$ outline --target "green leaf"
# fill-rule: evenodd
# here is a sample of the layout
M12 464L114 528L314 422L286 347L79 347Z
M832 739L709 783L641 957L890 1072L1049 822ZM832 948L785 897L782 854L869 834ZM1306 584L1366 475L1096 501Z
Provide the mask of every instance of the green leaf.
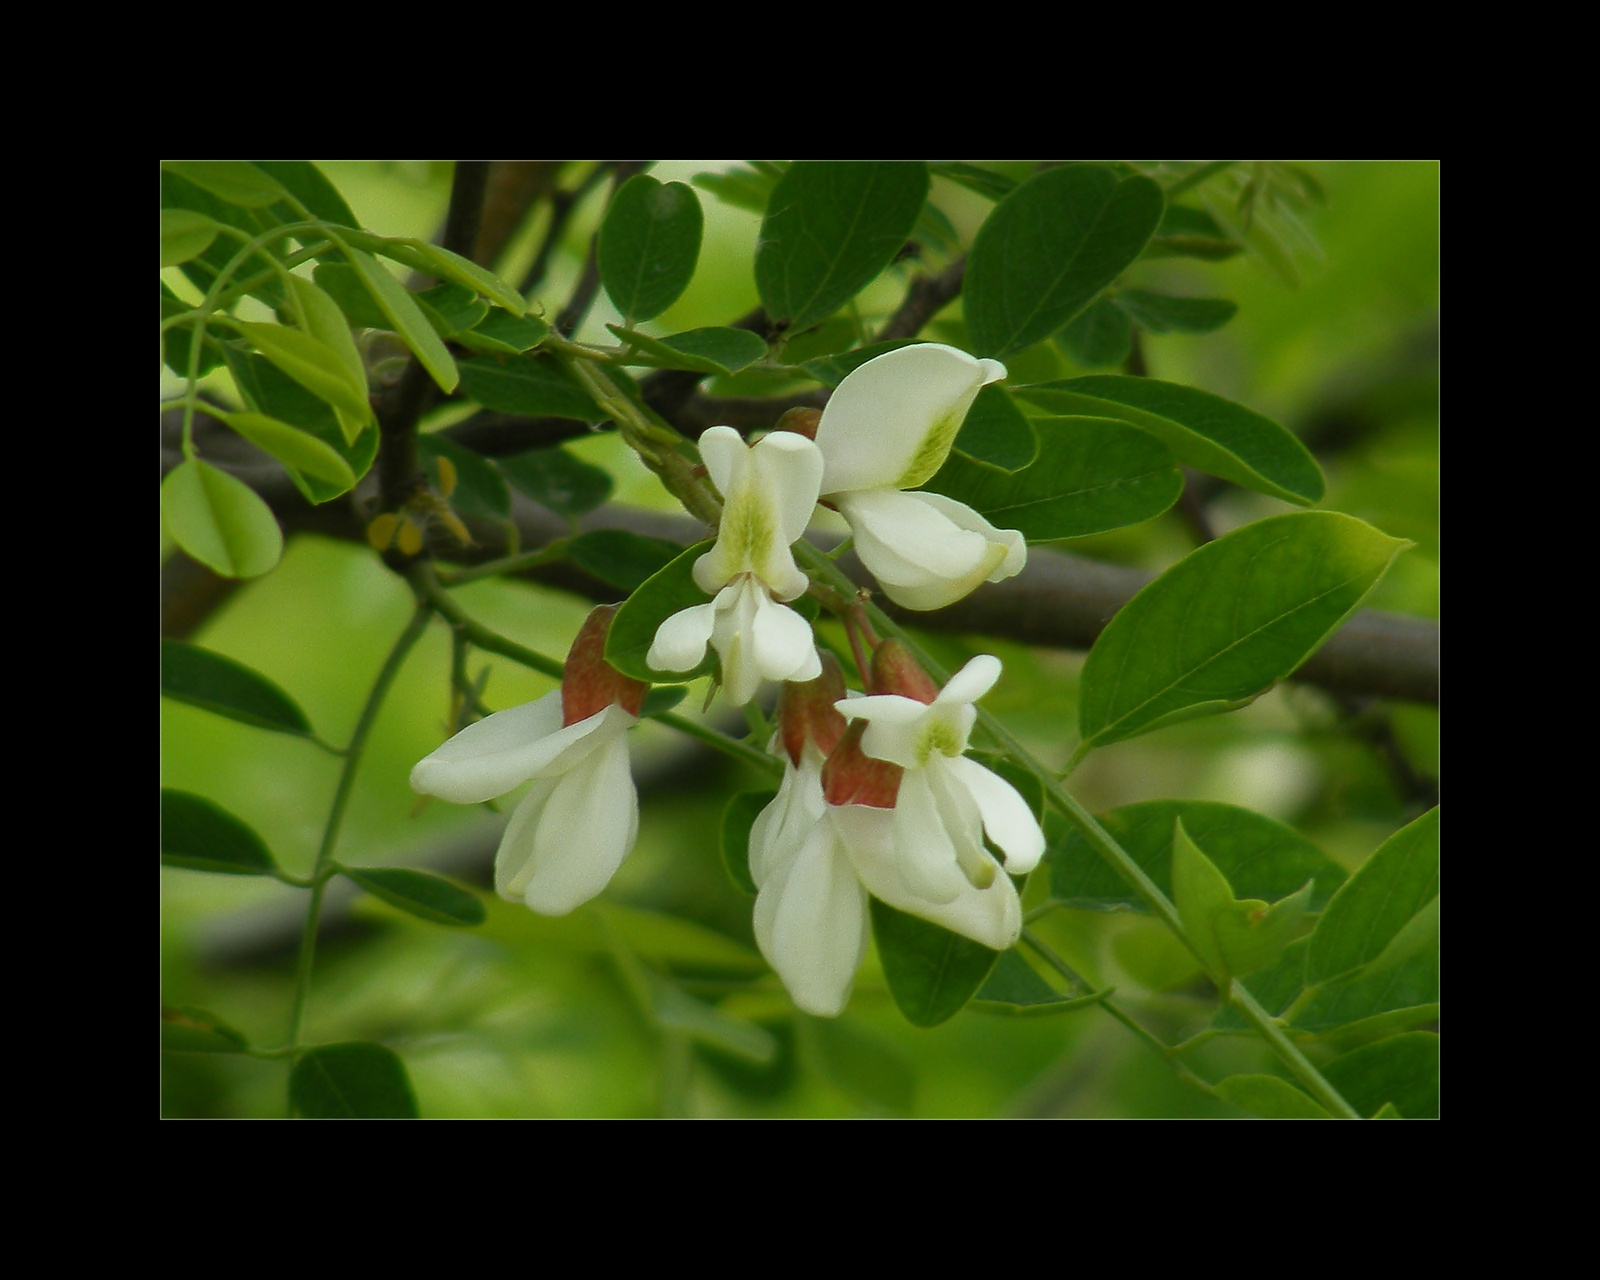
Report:
M1206 211L1186 206L1168 204L1156 233L1144 252L1144 258L1187 257L1215 261L1228 259L1243 251L1244 246L1230 237L1228 232Z
M1405 1119L1439 1118L1439 1039L1436 1033L1412 1032L1382 1040L1340 1057L1322 1069L1323 1075L1361 1115L1372 1115L1386 1105L1393 1105Z
M357 478L345 458L323 442L293 426L264 415L246 412L219 414L231 429L285 464L331 485L343 492L353 487Z
M1123 176L1103 165L1071 164L1034 175L1000 202L979 230L971 252L964 287L964 308L974 354L1001 358L1035 344L1071 320L1138 258L1159 222L1164 204L1160 187L1146 176Z
M1440 927L1439 916L1439 899L1436 894L1393 937L1378 956L1367 964L1361 972L1364 977L1382 975L1394 967L1406 964L1420 956L1437 954Z
M703 216L697 195L689 185L677 182L663 183L647 174L639 174L629 179L613 196L598 234L597 258L602 284L628 326L654 318L673 304L687 288L697 264L703 232Z
M1117 808L1098 817L1105 829L1166 894L1172 895L1171 855L1175 823L1179 820L1239 896L1275 901L1295 892L1310 879L1316 886L1308 906L1318 910L1345 880L1342 868L1297 831L1263 815L1238 806L1206 801L1156 800ZM1045 825L1051 842L1047 857L1051 898L1067 906L1099 910L1148 910L1144 903L1077 830L1052 814ZM1256 993L1259 977L1250 979L1250 989ZM1278 1008L1278 1012L1298 990L1297 985Z
M598 530L575 537L567 546L566 554L570 561L600 580L627 592L632 592L679 555L683 549L681 545L620 530Z
M181 177L221 200L245 208L264 207L284 198L287 194L281 184L255 165L245 161L164 161L162 168Z
M582 461L558 447L533 450L497 459L499 468L514 487L558 514L575 519L605 502L613 488L612 478L605 470Z
M810 1067L821 1076L874 1109L894 1115L909 1115L914 1103L917 1076L915 1063L898 1044L844 1017L827 1019L806 1017L801 1020Z
M418 1118L417 1104L407 1072L399 1057L386 1047L371 1042L346 1042L319 1046L306 1051L295 1064L290 1074L289 1091L291 1105L299 1116L312 1119L361 1118Z
M338 356L350 383L359 393L362 406L359 413L338 402L334 402L346 443L353 443L372 420L365 363L356 347L348 323L336 300L309 280L291 274L289 283L304 329Z
M984 983L1001 954L946 929L900 911L874 898L870 902L873 930L885 977L896 1005L911 1024L928 1028L947 1021L969 1002Z
M1292 1022L1295 1028L1344 1043L1368 1041L1426 1026L1439 1018L1439 952L1435 949L1412 957L1376 973L1362 972L1352 979L1317 991L1295 1010Z
M348 253L350 261L368 292L389 321L388 327L397 332L441 389L448 393L454 391L461 378L456 363L441 339L407 290L387 269L368 253L352 247Z
M1303 977L1306 945L1310 939L1302 937L1290 943L1274 963L1240 982L1267 1012L1275 1017L1281 1016L1303 991ZM1223 1003L1212 1020L1212 1027L1217 1030L1235 1032L1249 1029L1252 1025L1232 1001Z
M772 162L758 162L751 166L737 166L724 173L709 172L696 174L691 180L693 185L711 193L721 202L735 208L760 215L765 213L773 188L787 166Z
M244 1036L217 1016L207 1011L188 1007L171 1007L163 1004L161 1014L161 1049L166 1052L219 1053L242 1053L248 1050L248 1042Z
M1279 1077L1261 1074L1230 1076L1216 1084L1216 1091L1227 1102L1257 1117L1267 1119L1333 1119L1331 1114L1299 1089Z
M242 664L200 647L174 640L161 641L161 694L240 722L278 732L310 736L312 731L306 716L290 696L270 680Z
M491 308L489 315L473 328L458 334L456 340L469 349L489 354L506 354L515 355L532 350L541 344L550 332L550 325L541 318L530 316L517 316L500 308Z
M335 300L351 326L358 329L391 329L391 321L367 289L359 272L346 262L321 262L312 270L315 283Z
M732 1054L758 1064L771 1064L778 1055L778 1042L772 1033L752 1022L726 1014L715 1007L691 996L676 985L646 971L645 978L652 995L652 1015L659 1026L685 1033L697 1042Z
M1056 333L1055 341L1077 363L1087 368L1122 366L1131 353L1133 330L1128 314L1116 306L1106 297L1099 297L1085 310Z
M688 692L684 685L653 687L646 695L640 713L641 719L660 715L670 711L683 701Z
M694 582L692 574L694 562L714 545L714 540L706 540L689 547L637 588L614 617L607 637L605 659L620 672L635 679L663 683L684 683L715 670L716 655L709 645L704 660L689 673L660 673L648 666L645 659L661 623L668 617L686 608L706 604L709 598Z
M962 425L954 443L954 449L969 459L1013 473L1027 467L1039 456L1039 442L1033 426L1005 390L994 384L980 390Z
M161 792L161 860L164 865L231 875L273 875L277 865L265 843L256 832L241 820L203 797L164 787Z
M162 209L186 209L206 215L221 224L235 228L251 239L281 223L277 215L269 208L247 209L220 199L176 173L162 170L160 203ZM202 293L208 292L220 273L230 262L242 244L233 236L219 237L202 253L180 265L181 273ZM280 306L285 299L280 276L275 272L262 273L261 269L269 262L283 258L283 242L275 241L259 249L243 269L246 276L261 275L261 281L250 294L272 307Z
M203 213L184 209L162 209L161 214L161 266L165 268L186 262L204 252L218 235L219 223Z
M338 350L308 333L280 325L234 321L233 326L271 363L308 390L354 420L364 423L371 416L364 371L359 384ZM353 439L354 433L347 433L347 439Z
M376 246L376 252L393 257L443 281L453 282L487 298L518 318L528 310L526 301L517 290L491 271L450 250L415 239L408 239L401 242L384 241ZM400 250L410 250L401 257Z
M543 354L517 356L476 356L463 361L460 367L463 394L488 409L520 415L562 417L593 423L604 420L606 416L588 395L556 361Z
M288 424L313 437L342 457L357 480L366 474L375 459L378 446L378 431L364 430L353 443L346 439L344 422L327 402L312 394L260 356L230 347L226 353L229 370L242 397L253 411ZM291 465L287 472L307 500L317 505L347 493L348 488L303 473Z
M768 349L764 339L751 331L727 327L708 327L691 330L659 339L617 325L606 325L608 329L621 340L636 347L643 354L653 358L660 367L729 375L739 372L765 357ZM626 363L637 363L630 358Z
M507 519L510 513L511 497L505 480L493 464L478 454L439 434L429 433L418 436L419 451L428 469L431 480L438 492L444 494L445 485L439 473L438 458L447 458L455 470L456 488L445 499L460 513L492 519Z
M749 870L749 842L751 829L758 815L777 796L773 789L736 793L725 807L722 818L720 845L724 864L735 885L745 894L754 897L758 891Z
M1237 303L1222 299L1181 297L1134 289L1124 289L1112 294L1110 300L1144 329L1155 334L1174 332L1193 334L1209 333L1225 325L1237 313Z
M997 527L1018 530L1031 542L1083 536L1138 523L1161 513L1175 502L1182 491L1182 477L1166 447L1152 436L1107 418L1053 417L1033 420L1039 451L1035 463L1014 474L952 453L926 487L969 505Z
M1193 388L1148 378L1117 375L1091 376L1017 388L1018 396L1053 412L1090 414L1120 418L1153 433L1166 442L1179 462L1289 502L1305 505L1319 501L1325 490L1320 468L1300 440L1274 421L1219 396Z
M342 874L372 895L407 913L432 923L455 926L473 926L483 923L486 918L485 906L478 896L437 875L414 870L398 868L353 868L340 866Z
M1119 611L1093 645L1082 671L1079 710L1081 740L1087 746L1103 746L1185 718L1242 707L1298 668L1358 607L1396 556L1410 545L1354 518L1333 512L1299 512L1259 521L1198 548L1143 589Z
M930 165L931 172L935 175L947 178L988 199L996 201L1003 199L1015 189L1016 182L1005 176L965 162L937 162Z
M798 333L828 316L872 282L902 249L925 203L929 186L928 170L923 163L804 161L794 163L773 188L762 225L755 261L757 290L768 315Z
M1265 899L1237 899L1226 877L1187 834L1180 817L1176 821L1171 860L1173 899L1190 941L1217 987L1226 991L1229 979L1265 968L1278 958L1303 918L1314 885L1311 881L1269 907Z
M336 188L314 164L308 161L274 160L258 160L252 163L275 180L318 218L345 227L355 228L360 224Z
M434 285L436 286L411 296L440 337L449 340L455 340L462 333L471 330L488 316L491 306L470 289L452 282Z
M1052 1014L1080 1009L1099 1003L1105 993L1098 992L1076 997L1054 990L1015 950L1002 952L993 969L974 997L975 1004L1014 1014Z
M162 511L173 537L186 553L221 576L242 579L263 575L276 565L283 551L282 533L269 507L245 483L194 457L178 465L164 479L161 489Z
M184 378L188 378L193 330L192 324L179 324L165 330L162 335L164 364L175 373ZM196 375L202 376L223 363L224 357L223 349L209 330L203 342ZM161 286L161 317L163 321L192 312L196 309L184 302L163 282Z
M1438 810L1437 806L1391 836L1351 877L1325 910L1311 938L1305 979L1310 986L1323 986L1377 959L1411 920L1439 894Z

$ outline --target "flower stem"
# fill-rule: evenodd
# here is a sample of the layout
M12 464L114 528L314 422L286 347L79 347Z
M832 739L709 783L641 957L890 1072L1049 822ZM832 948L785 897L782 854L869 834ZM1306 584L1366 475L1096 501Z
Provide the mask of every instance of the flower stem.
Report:
M294 1050L298 1044L310 987L321 908L327 882L336 871L331 856L367 739L384 699L406 657L432 617L432 609L421 601L387 658L369 694L348 745L332 805L312 871L310 899L297 962L295 988L288 1038L289 1049Z

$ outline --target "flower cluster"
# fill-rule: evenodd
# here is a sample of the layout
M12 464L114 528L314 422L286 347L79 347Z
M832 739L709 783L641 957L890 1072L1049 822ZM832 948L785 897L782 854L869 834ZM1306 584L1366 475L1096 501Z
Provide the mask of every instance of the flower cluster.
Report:
M753 446L729 427L712 427L698 441L705 471L724 499L716 542L693 566L693 581L710 598L662 620L645 659L656 672L690 672L715 650L724 694L735 706L750 702L765 682L781 682L775 744L785 761L782 786L752 827L749 852L757 942L801 1009L828 1017L843 1010L866 945L869 896L1002 951L1014 944L1022 927L1018 894L1009 876L1033 869L1045 842L1033 813L1011 785L965 755L978 699L999 679L998 659L976 656L939 691L898 641L876 644L863 696L849 693L837 661L816 649L808 621L788 605L811 586L791 553L821 501L848 521L858 556L889 598L906 609L933 610L1022 570L1027 552L1020 532L997 529L975 511L942 495L918 491L942 466L981 388L1005 376L1004 366L939 344L915 344L868 360L842 380L823 411L792 414ZM560 690L525 706L498 712L460 732L414 767L413 789L464 804L490 799L532 780L499 845L495 876L498 893L548 915L568 912L602 891L631 847L637 830L637 801L624 736L637 721L648 686L614 670L602 656L615 606L595 610L574 644Z

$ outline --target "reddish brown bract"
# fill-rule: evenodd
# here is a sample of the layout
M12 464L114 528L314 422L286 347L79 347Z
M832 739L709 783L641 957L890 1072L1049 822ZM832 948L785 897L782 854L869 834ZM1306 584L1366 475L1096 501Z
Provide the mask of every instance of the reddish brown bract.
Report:
M607 605L594 609L579 632L568 654L562 684L563 728L585 720L615 703L632 715L638 716L650 685L617 672L604 658L605 643L611 622L619 606Z

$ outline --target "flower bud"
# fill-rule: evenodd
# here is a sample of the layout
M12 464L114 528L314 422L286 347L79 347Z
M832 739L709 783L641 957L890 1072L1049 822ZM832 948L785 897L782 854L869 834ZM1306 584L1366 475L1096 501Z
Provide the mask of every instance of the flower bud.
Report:
M613 704L618 704L631 715L638 717L650 685L621 674L604 659L604 651L610 624L620 606L606 605L593 610L579 632L568 654L561 686L562 726L567 727L589 718Z
M805 744L809 740L815 744L824 758L831 753L846 730L846 720L833 704L847 696L843 671L837 659L827 651L817 650L823 673L815 679L803 682L784 682L778 703L777 716L781 744L792 762L798 769Z
M873 655L871 664L872 694L895 694L913 699L924 704L932 704L939 693L938 687L922 669L905 644L897 639L891 638L879 643Z
M824 764L822 775L824 797L828 804L837 806L853 804L883 809L894 809L904 770L901 766L867 756L861 749L861 740L866 728L866 721L856 721L850 725Z
M822 416L822 410L803 407L796 407L788 410L782 415L774 426L773 430L794 432L814 441Z

